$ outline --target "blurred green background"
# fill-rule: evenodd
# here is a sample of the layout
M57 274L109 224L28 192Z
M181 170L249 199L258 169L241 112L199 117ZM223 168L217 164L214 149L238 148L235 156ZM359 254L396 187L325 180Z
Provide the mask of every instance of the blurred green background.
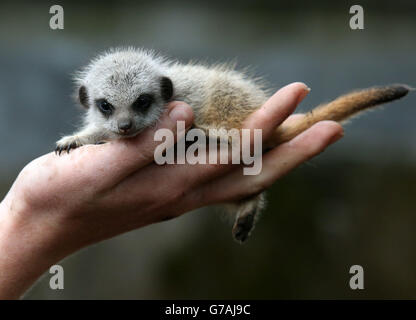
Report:
M319 156L277 182L268 193L269 205L249 242L241 247L232 241L229 227L212 207L185 215L178 219L147 227L92 246L64 260L65 290L57 291L49 290L49 275L45 275L25 297L31 299L265 298L416 298L416 93L402 100L364 116L347 125L344 139ZM322 2L237 1L183 2L166 1L138 2L114 1L62 2L1 2L0 10L0 199L4 196L22 167L32 159L50 151L60 135L71 132L79 122L80 114L71 98L72 90L71 74L99 52L110 47L130 45L155 49L183 61L194 59L214 62L236 60L239 69L250 66L275 89L294 81L303 81L313 89L299 108L303 111L352 89L398 82L416 86L416 1L398 1ZM354 4L362 4L365 14L365 30L352 31L349 27L349 7ZM60 3L65 9L65 29L53 31L49 27L49 6ZM349 287L349 267L355 264L363 265L365 273L365 289L353 291Z

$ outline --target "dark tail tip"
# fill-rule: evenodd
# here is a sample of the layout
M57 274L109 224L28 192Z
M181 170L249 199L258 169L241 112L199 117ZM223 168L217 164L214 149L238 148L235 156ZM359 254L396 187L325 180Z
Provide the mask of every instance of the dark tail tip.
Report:
M390 94L389 95L391 98L391 100L399 99L405 96L410 92L408 91L414 90L414 89L404 84L394 84L386 87Z
M373 88L376 90L376 98L374 102L378 104L384 103L399 99L405 96L410 92L408 91L412 91L415 90L407 85L401 84L393 84L386 86Z

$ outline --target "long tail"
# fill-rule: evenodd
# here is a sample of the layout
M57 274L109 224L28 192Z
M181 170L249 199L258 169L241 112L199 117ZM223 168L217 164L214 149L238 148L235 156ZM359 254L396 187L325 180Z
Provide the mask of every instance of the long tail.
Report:
M342 122L356 115L361 112L381 104L386 103L404 97L411 89L408 85L395 84L382 87L375 87L357 91L341 96L331 102L319 106L307 113L302 117L287 124L283 124L277 128L273 136L270 140L270 144L274 146L290 140L316 123L323 120L330 120Z

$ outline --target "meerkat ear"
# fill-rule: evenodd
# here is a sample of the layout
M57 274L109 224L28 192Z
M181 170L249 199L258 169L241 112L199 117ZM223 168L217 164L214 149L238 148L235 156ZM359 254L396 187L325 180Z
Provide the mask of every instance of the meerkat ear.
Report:
M160 81L161 89L161 95L163 99L167 102L172 98L173 94L173 84L170 78L166 77L162 77Z
M89 108L88 100L88 96L86 87L85 86L81 86L79 89L78 93L78 97L79 101L85 108Z

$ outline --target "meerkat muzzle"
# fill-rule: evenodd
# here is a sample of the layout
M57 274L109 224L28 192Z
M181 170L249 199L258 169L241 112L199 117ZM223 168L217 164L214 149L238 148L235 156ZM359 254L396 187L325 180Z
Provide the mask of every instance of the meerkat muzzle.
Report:
M120 134L125 135L126 135L130 134L132 127L132 121L130 120L123 120L118 123L118 127Z

